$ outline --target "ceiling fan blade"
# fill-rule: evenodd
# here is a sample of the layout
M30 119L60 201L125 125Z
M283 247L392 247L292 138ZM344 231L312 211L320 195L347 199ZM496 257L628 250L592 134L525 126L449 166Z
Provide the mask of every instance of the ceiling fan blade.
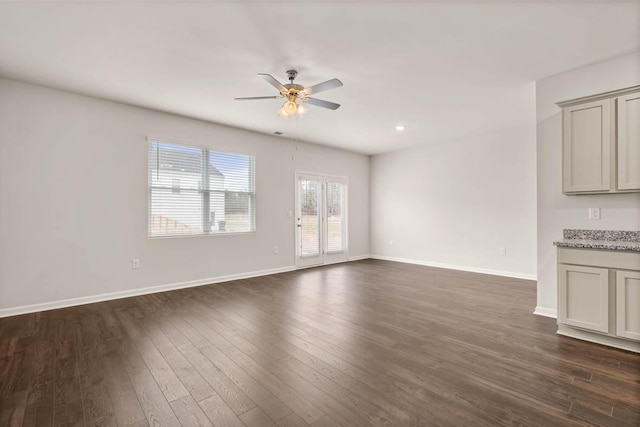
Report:
M340 106L340 104L335 103L318 99L309 97L307 97L303 99L304 102L321 107L329 109L334 110L338 109Z
M282 97L280 96L262 96L260 97L245 97L233 98L236 100L253 100L272 99L278 99Z
M273 86L281 92L285 92L287 91L286 87L272 76L268 74L264 73L258 73L265 81Z
M302 91L309 95L336 88L343 86L343 83L339 79L335 78L309 87L307 87Z

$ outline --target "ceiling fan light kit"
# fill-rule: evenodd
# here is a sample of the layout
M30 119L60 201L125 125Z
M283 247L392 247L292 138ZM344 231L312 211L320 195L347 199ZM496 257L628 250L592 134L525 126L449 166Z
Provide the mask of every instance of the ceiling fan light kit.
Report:
M290 99L290 100L285 102L282 107L278 112L281 117L286 118L291 115L299 114L298 110L299 106L296 102L295 98Z
M310 97L309 95L328 90L340 87L343 85L341 81L335 78L312 86L306 87L293 83L298 73L295 69L286 71L290 84L283 85L271 75L262 73L258 74L266 81L280 91L278 96L247 97L234 99L239 100L279 99L283 98L288 99L278 111L280 117L287 118L292 115L302 115L308 112L308 108L301 103L306 103L328 109L335 110L341 106L339 104Z
M282 107L278 112L279 116L286 119L292 115L303 115L308 112L308 108L301 104L297 104L295 100L296 99L285 102Z

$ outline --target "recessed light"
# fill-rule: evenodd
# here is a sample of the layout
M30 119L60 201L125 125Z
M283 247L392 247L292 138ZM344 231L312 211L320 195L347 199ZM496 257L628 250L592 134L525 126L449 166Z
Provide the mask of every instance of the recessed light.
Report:
M405 126L403 125L399 124L395 126L395 130L399 132L403 131L405 130Z

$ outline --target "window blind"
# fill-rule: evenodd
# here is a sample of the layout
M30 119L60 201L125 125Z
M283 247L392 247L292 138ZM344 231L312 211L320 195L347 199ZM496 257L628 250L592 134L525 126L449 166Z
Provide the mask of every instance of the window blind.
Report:
M149 225L148 232L150 237L201 235L250 232L255 231L255 157L250 155L215 151L204 148L153 140L149 140L148 146L149 154L148 174L149 192Z
M300 221L300 252L301 256L311 256L320 254L320 243L321 221L319 202L318 196L321 196L321 182L317 180L307 179L300 179L299 191L301 216Z

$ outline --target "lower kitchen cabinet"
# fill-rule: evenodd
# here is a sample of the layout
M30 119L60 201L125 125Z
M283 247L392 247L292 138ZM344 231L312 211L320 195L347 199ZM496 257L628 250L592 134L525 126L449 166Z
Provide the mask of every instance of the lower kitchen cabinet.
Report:
M640 341L640 272L624 271L616 271L616 334L619 336Z
M640 253L605 250L566 248L560 247L558 251L558 333L564 335L625 349L631 351L640 352Z
M609 289L609 269L574 265L560 264L559 269L559 321L562 323L590 330L607 333L609 332L609 303L608 299Z

